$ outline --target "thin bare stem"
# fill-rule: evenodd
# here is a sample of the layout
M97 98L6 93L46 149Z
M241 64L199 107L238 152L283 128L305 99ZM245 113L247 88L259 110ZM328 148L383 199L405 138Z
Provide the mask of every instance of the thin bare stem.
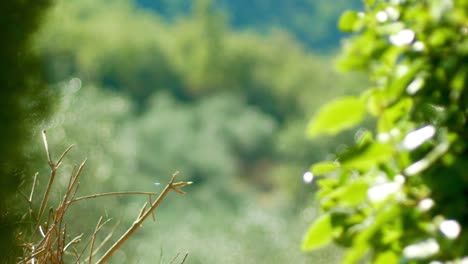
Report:
M186 260L189 254L188 252L187 252L184 257L181 263L181 264L185 263Z
M140 210L139 215L138 213L137 219L141 218L141 216L145 214L147 205L148 205L148 202L145 202L145 203Z
M160 255L160 260L159 264L162 264L163 262L163 249L161 246Z
M38 256L44 252L46 250L43 247L36 250L34 246L32 246L32 252L29 257L26 258L19 262L20 264L25 263L26 263L30 260L34 259L35 260L37 256Z
M65 251L67 251L69 247L80 242L83 235L84 235L83 233L78 236L73 238L70 242L65 245L64 250Z
M63 263L63 255L64 253L63 248L64 248L67 235L67 227L65 223L63 229L62 226L62 221L60 221L57 232L57 244L56 248L58 249L57 252L59 260L59 263Z
M79 177L80 176L85 164L86 164L87 160L86 158L80 165L78 168L78 169L72 179L71 183L69 184L67 192L64 198L64 202L67 201L71 193L71 192L74 188L75 184L76 184Z
M32 236L33 238L39 225L45 209L47 205L52 185L55 179L56 174L58 167L52 160L50 152L46 135L46 130L42 130L42 137L49 165L51 169L51 172L49 178L48 184L41 203L37 220L37 224L33 231ZM60 162L62 160L72 147L73 145L66 149L60 158ZM32 192L31 194L30 198L31 196L32 198Z
M76 263L82 262L91 264L94 260L95 255L103 248L113 235L119 223L117 223L98 246L97 234L110 219L103 223L102 216L98 221L93 233L82 247L78 251L75 245L81 242L83 234L75 237L67 243L68 238L67 225L65 220L65 216L72 203L84 200L108 196L125 195L148 195L148 200L141 209L136 219L133 223L119 239L110 247L96 263L101 264L107 262L112 255L129 239L151 214L154 222L155 220L154 212L167 195L171 190L180 194L186 194L181 189L192 182L174 182L178 173L175 173L169 181L167 185L161 193L149 192L125 191L96 194L77 197L77 193L80 185L78 180L82 173L87 160L86 159L80 164L74 166L68 180L68 185L62 198L56 206L52 207L48 210L51 191L55 180L58 174L58 170L67 155L75 145L71 145L64 151L56 162L53 161L49 147L45 130L42 130L42 138L50 171L48 181L40 203L39 210L35 218L37 222L32 225L31 240L40 240L35 243L25 243L24 246L26 256L17 262L22 264L29 263L64 263L66 255L74 255ZM22 194L30 206L30 214L33 214L32 204L38 182L38 174L36 172L29 196L26 194ZM172 259L171 264L177 261L181 254L178 254ZM89 247L89 256L83 260L85 252L88 252ZM188 254L186 254L182 262L184 262ZM152 198L156 196L156 201Z
M81 257L86 250L87 246L91 244L90 254L90 258L92 256L94 241L98 232L99 232L104 225L108 223L111 219L106 220L105 222L101 224L102 218L102 216L101 216L95 229L90 239L88 239L84 246L82 250L77 257L76 262L74 263L79 263L79 261Z
M31 250L32 255L34 255L35 248L33 244L32 248L32 252ZM34 264L35 264L35 258L33 258L35 257L31 258L31 263Z
M92 238L90 249L89 260L89 264L93 263L92 262L92 255L94 248L95 241L98 230L102 227L100 225L102 221L102 215L99 219L94 232Z
M75 144L73 144L69 146L62 154L58 160L55 166L56 169L58 169L61 164L63 159L72 148L75 147Z
M125 191L121 192L112 192L97 194L90 195L78 197L79 198L75 198L69 201L69 203L72 203L77 202L83 200L90 199L107 196L126 195L158 195L158 193L152 192L147 192L129 191Z
M171 260L169 264L175 263L173 262L179 257L180 253L177 253L175 257L174 256L172 260Z
M37 178L39 174L37 171L34 176L33 184L32 187L28 201L30 202L28 203L32 203L33 197L33 196L37 182Z
M70 248L72 249L74 254L75 254L75 258L77 258L78 260L79 254L78 250L74 247Z
M46 134L46 130L42 130L42 137L45 149L47 156L49 166L50 166L52 170L53 168L54 170L55 166L52 160L48 145Z
M120 223L120 221L118 221L113 227L112 229L108 234L103 240L100 244L94 251L92 255L93 256L99 252L100 250L107 242L113 235L116 229Z
M153 203L152 198L152 197L153 196L149 195L148 194L149 204L152 204ZM156 217L155 219L154 211L152 211L152 214L151 212L153 222L156 222Z
M46 190L43 197L39 211L37 224L39 225L45 209L47 205L50 192L52 184L54 181L56 173L56 170L52 170L50 175ZM35 231L37 228L36 226Z
M132 225L114 244L95 264L101 264L106 262L125 242L141 225L145 220L159 205L164 199L171 190L180 191L180 190L176 188L180 188L192 183L188 182L173 183L178 173L175 173L169 182L161 193L155 201L147 211L140 217L138 217Z

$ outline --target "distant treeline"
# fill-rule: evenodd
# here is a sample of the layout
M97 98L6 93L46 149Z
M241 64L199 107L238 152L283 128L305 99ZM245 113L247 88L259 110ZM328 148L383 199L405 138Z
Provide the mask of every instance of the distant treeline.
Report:
M279 27L287 30L293 33L295 37L311 48L322 51L331 51L336 49L339 45L339 41L343 37L343 33L339 31L336 24L339 17L342 12L347 9L360 9L362 5L362 1L358 0L335 0L332 5L328 0L291 0L287 1L279 0L221 0L217 1L213 1L216 8L223 10L228 16L230 25L236 28L253 28L259 31L267 31L274 27ZM193 3L198 1L186 0L135 0L142 6L153 9L169 18L172 18L189 12Z

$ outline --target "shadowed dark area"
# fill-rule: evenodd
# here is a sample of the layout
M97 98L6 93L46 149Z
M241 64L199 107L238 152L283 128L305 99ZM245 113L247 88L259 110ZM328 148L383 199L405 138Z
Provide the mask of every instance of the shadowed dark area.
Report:
M50 4L49 0L26 1L18 0L0 1L0 55L1 60L0 69L0 209L0 263L9 263L15 261L19 249L15 243L14 233L18 226L19 212L15 212L15 206L18 202L15 193L25 174L29 173L24 148L30 140L31 126L45 116L49 108L49 99L38 59L31 50L31 39L33 34L38 28L44 11Z

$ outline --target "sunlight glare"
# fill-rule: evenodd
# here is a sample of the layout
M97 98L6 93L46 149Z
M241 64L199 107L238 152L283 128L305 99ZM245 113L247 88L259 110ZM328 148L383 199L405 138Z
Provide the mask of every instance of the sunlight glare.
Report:
M397 193L401 186L402 185L396 182L389 182L383 184L377 185L370 188L367 193L368 198L370 201L375 203L383 201L391 195Z
M304 173L303 177L303 181L308 184L311 183L312 183L313 179L314 181L314 176L312 172L308 171Z
M413 50L419 52L423 51L425 48L425 47L424 43L420 41L416 41L412 46Z
M404 29L399 32L395 34L390 36L390 41L393 45L400 46L404 46L409 44L412 43L415 37L415 32L410 29Z
M430 164L428 160L426 159L422 159L412 164L406 168L404 169L404 173L408 176L412 176L417 174L426 169L429 165Z
M403 140L402 144L405 149L408 150L413 150L417 148L425 142L430 139L435 135L436 131L435 127L432 125L428 125L413 131L407 134Z
M444 234L447 238L452 240L457 238L459 235L461 231L461 227L459 223L457 221L453 220L446 220L442 222L441 222L439 226L439 230L440 230L442 234Z
M385 11L387 14L389 19L393 20L394 21L398 20L400 16L400 12L396 9L392 7L387 7L385 10Z
M435 204L433 200L430 198L426 198L422 200L418 203L418 209L423 212L430 210Z
M403 250L403 254L406 258L411 259L424 259L434 255L438 253L440 249L440 247L436 240L432 239L429 239L424 241L406 246Z
M383 11L379 11L376 15L376 18L378 22L383 23L387 21L388 20L388 16L387 12Z
M80 78L74 77L68 82L68 86L67 88L73 93L74 93L81 89L82 85L82 82Z
M417 78L416 78L408 85L406 90L409 95L413 95L415 94L423 87L424 83L424 79L420 77L419 77Z
M402 185L406 182L406 178L403 175L399 174L397 174L396 176L395 174L394 181L398 184Z

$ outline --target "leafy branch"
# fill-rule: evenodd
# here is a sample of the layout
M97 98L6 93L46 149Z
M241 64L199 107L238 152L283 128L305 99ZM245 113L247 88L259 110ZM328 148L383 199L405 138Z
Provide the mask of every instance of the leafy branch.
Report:
M344 55L339 66L348 70L363 70L369 73L373 85L358 96L351 96L337 99L325 105L310 122L307 133L310 138L336 134L356 126L362 127L356 134L356 144L336 153L333 159L314 164L311 168L311 173L318 177L319 190L316 194L323 213L310 227L304 238L302 250L313 250L326 245L333 241L347 249L342 263L360 263L363 259L377 264L394 263L452 263L465 262L468 251L468 205L466 199L468 188L466 165L468 161L467 133L468 125L468 0L442 1L399 1L365 0L365 12L346 11L339 22L341 30L356 33L344 48ZM363 126L362 121L366 118L371 119L376 127Z

